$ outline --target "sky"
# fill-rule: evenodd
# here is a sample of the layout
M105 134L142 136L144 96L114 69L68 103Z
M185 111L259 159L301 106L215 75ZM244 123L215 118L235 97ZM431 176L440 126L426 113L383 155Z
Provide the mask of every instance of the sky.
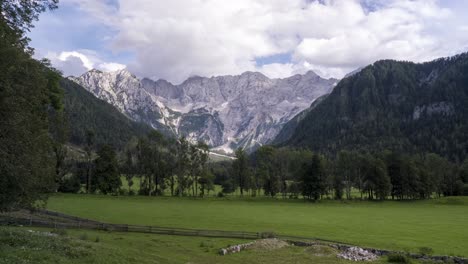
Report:
M93 68L105 71L113 71L125 68L140 77L167 80L177 84L194 75L202 76L233 75L248 71L258 71L272 78L281 78L312 70L324 77L342 78L345 74L381 59L391 59L421 62L449 56L468 51L468 1L462 0L248 0L228 1L224 0L60 0L59 8L42 14L29 34L36 58L47 58L66 75L77 76Z

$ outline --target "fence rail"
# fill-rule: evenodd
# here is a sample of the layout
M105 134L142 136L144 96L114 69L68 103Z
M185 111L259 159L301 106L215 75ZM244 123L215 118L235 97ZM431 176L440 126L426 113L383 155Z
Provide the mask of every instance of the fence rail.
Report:
M226 238L257 239L261 238L276 237L280 239L289 241L293 244L299 246L309 246L318 243L327 243L340 247L350 247L350 244L341 242L316 238L312 238L296 236L276 235L271 232L254 232L232 231L177 228L150 226L128 225L104 223L83 218L71 216L51 211L42 211L41 213L46 215L60 217L67 220L73 221L63 222L47 220L39 220L32 217L28 219L26 218L11 217L0 215L0 225L9 225L39 227L45 227L59 229L76 229L99 230L123 232L149 233L167 235L194 236L203 237ZM428 256L417 254L410 254L411 257L418 259L429 259L437 261L451 261L457 264L468 264L468 258L448 256ZM384 250L365 248L379 255L386 255L392 253L402 253L400 252Z
M7 217L0 215L0 225L17 225L37 227L42 227L70 229L81 229L100 230L124 232L149 233L167 235L193 236L206 237L231 238L251 239L268 238L276 237L284 240L305 241L317 241L329 243L344 244L343 242L307 237L281 235L270 232L229 231L223 230L209 230L201 229L179 228L170 227L150 226L105 223L98 221L43 209L36 209L33 213L37 216L43 215L57 217L53 220L47 219L34 219L31 214L31 218Z
M123 232L147 233L169 235L192 236L208 237L229 238L255 239L264 237L265 233L237 231L208 230L198 229L176 228L153 226L128 225L104 223L85 219L77 218L70 222L65 222L57 221L20 218L0 217L0 225L16 225L36 227L46 227L60 229L80 229L99 230ZM72 219L67 216L68 221Z

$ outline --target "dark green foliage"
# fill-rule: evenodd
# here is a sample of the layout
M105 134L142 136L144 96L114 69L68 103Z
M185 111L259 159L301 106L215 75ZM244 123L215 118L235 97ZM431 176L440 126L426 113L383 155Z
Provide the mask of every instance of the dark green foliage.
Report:
M361 169L362 173L362 177L364 181L363 186L363 191L368 192L368 199L374 199L374 194L377 199L384 200L388 196L392 187L390 178L388 177L386 165L383 161L374 158L368 155L363 157Z
M18 30L28 21L24 10L19 7L12 7L13 1L3 1L1 7L6 13L7 19L13 19L7 22L0 15L0 139L0 211L21 207L31 207L35 201L45 198L44 194L56 190L54 143L49 132L49 109L60 112L61 106L60 94L56 92L58 72L50 68L48 63L34 60L24 51L26 43L22 43L22 31ZM28 16L36 16L35 11ZM13 12L7 8L14 8Z
M283 145L305 147L332 156L342 150L361 150L367 152L377 152L385 149L412 154L424 152L432 152L454 161L462 161L467 157L468 143L468 52L448 59L440 59L429 63L419 64L386 60L377 62L365 68L358 73L340 81L331 94L307 114L299 123L293 135Z
M461 166L460 167L460 173L459 171L460 177L465 184L467 184L468 182L468 159L465 159L465 160Z
M214 183L220 185L225 181L229 179L230 179L231 168L232 162L230 161L221 161L217 162L209 163L208 166L211 172L214 176Z
M333 187L335 195L335 199L340 200L343 198L343 190L345 185L343 183L344 180L340 173L333 176Z
M316 200L320 199L323 194L325 194L325 187L326 189L325 182L326 184L325 176L323 160L318 154L314 154L310 163L305 164L306 168L302 176L302 194L305 198L310 199Z
M137 166L141 175L139 176L144 178L143 185L139 187L142 192L150 196L153 195L160 195L165 187L165 179L170 177L173 173L175 164L172 150L171 149L173 143L166 140L163 135L156 131L152 131L147 137L140 138L136 147L137 157Z
M234 184L233 184L231 179L224 181L221 186L222 186L222 193L219 193L218 195L219 197L219 194L228 194L234 192L235 190Z
M284 125L281 129L279 133L275 138L273 143L276 144L280 144L290 139L291 137L294 133L299 123L307 116L309 112L322 102L328 95L329 94L327 94L318 98L312 103L310 107L303 111L298 114Z
M256 190L263 187L265 194L274 197L279 190L279 180L277 175L277 171L275 171L274 162L274 157L276 149L271 146L262 146L257 150L255 158L256 167L255 171L256 171L254 183L253 185Z
M105 144L111 145L117 149L122 149L133 136L140 137L149 133L152 129L148 126L142 123L134 122L121 113L113 106L102 100L98 99L79 85L67 79L62 79L60 83L64 91L64 97L65 113L68 120L70 135L69 139L71 143L80 146L86 146L87 132L92 131L94 134L94 145L101 146Z
M31 0L27 1L5 0L0 1L0 10L2 15L6 20L7 25L11 28L15 30L19 33L23 34L27 31L33 26L32 22L38 19L39 14L43 12L47 9L53 9L57 8L58 0Z
M203 197L205 194L205 190L209 195L209 192L214 190L214 176L210 170L206 168L202 170L201 176L198 180L198 183L200 187L200 194L199 196Z
M67 175L62 178L59 184L58 190L59 192L70 193L77 193L80 191L81 185L78 175Z
M104 194L112 193L113 194L117 193L122 183L121 182L120 175L118 169L118 164L115 150L111 146L105 145L98 150L98 157L95 162L94 178L91 182L91 188L93 191L98 190Z
M410 264L414 262L407 256L403 254L391 254L387 256L387 258L388 262L393 263L397 263Z
M434 252L434 250L432 248L428 247L420 247L419 249L419 253L423 255L429 256L433 254Z
M250 178L247 161L247 157L245 151L241 148L239 148L236 152L236 159L232 164L232 174L233 178L240 190L241 195L243 195L245 189L248 189L249 185L249 176Z

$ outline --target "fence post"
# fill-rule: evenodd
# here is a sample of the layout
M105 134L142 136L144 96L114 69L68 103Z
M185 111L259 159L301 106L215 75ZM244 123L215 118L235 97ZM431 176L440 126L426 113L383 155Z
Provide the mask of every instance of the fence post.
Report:
M81 227L81 221L78 221L78 229L82 228Z
M30 226L32 226L32 221L33 223L32 217L31 215L30 220Z

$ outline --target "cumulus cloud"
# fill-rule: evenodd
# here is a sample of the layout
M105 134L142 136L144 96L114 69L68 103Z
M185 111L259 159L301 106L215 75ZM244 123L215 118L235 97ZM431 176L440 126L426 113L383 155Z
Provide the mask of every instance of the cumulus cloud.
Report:
M325 76L341 78L347 72L380 59L391 59L423 61L442 56L452 55L464 48L468 39L464 34L458 34L466 28L455 27L453 18L457 13L441 6L441 2L434 0L390 0L386 1L368 0L241 0L231 1L209 0L119 0L117 5L106 5L102 1L86 0L67 0L77 4L96 19L117 32L110 40L109 47L114 52L133 52L136 58L127 67L138 75L155 78L164 78L174 82L179 82L192 75L210 76L224 74L236 74L249 70L258 70L272 77L282 77L312 69ZM292 53L291 60L258 65L255 59L285 53Z
M126 67L125 65L117 63L111 62L104 62L99 58L95 52L87 50L81 50L79 51L63 51L59 53L51 52L47 53L45 57L50 60L53 66L61 70L65 76L78 76L87 71L93 69L97 69L105 71L114 71L122 69Z

